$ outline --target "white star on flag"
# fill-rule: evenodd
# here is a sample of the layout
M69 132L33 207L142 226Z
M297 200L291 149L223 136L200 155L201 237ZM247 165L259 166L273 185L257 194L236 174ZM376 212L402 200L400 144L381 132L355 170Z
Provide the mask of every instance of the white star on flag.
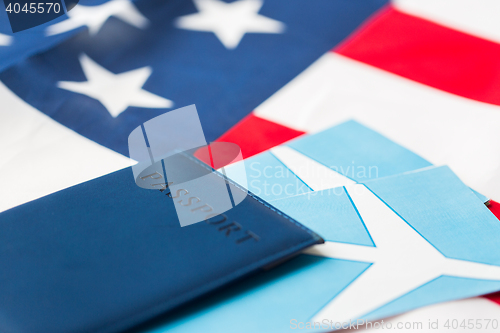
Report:
M241 0L229 3L218 0L194 0L194 3L199 12L197 13L184 16L178 18L175 23L176 27L189 30L213 32L227 49L233 49L237 47L243 37L247 33L283 33L286 25L279 21L258 14L263 4L263 0Z
M80 57L80 62L84 73L88 81L82 82L75 82L61 81L56 85L60 88L89 96L101 102L113 117L117 117L130 106L150 108L169 108L173 106L173 102L169 100L151 93L142 89L142 87L152 73L152 69L148 66L141 68L118 74L112 73L96 63L83 53Z
M149 20L141 14L129 0L112 0L101 5L93 6L85 6L79 5L68 12L69 19L60 22L50 26L46 30L46 35L54 35L73 30L79 27L86 26L88 27L90 35L96 35L109 17L114 16L129 24L138 28L143 29L147 27L149 23Z
M7 46L11 44L13 39L12 36L7 35L3 34L0 33L0 46Z

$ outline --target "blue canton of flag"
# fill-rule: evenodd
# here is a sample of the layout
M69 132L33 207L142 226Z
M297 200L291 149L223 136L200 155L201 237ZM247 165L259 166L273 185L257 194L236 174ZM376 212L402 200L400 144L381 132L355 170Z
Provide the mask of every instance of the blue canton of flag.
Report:
M81 32L48 51L34 56L11 67L0 75L0 80L25 101L52 118L84 136L124 155L128 154L126 140L130 131L145 121L176 107L196 104L207 140L213 141L255 108L259 104L345 37L372 13L387 2L382 0L365 1L363 5L349 1L316 0L314 4L297 0L268 1L242 0L227 2L220 0L176 1L139 1L124 8L106 8L105 16L99 20L86 21L75 16L51 26L44 32L52 36L60 36L76 29ZM91 8L85 8L86 3L82 2L72 12L85 18ZM122 4L128 1L113 0Z
M75 34L81 29L74 29L66 31L65 33L51 34L47 31L50 27L59 22L66 21L69 16L63 15L53 20L32 28L14 33L13 34L7 14L7 10L0 10L0 72L5 69L36 53L44 51L60 43L69 37ZM107 0L85 0L85 4L99 7ZM84 27L82 25L78 25L78 28ZM15 11L11 7L10 11ZM58 10L62 12L63 8ZM48 9L44 7L44 11Z

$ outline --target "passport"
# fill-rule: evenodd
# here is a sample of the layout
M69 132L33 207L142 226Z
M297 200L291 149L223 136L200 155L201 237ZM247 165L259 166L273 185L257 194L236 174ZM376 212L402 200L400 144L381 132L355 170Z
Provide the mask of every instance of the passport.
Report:
M3 268L0 279L0 332L113 332L126 329L187 302L260 269L269 267L312 245L323 242L320 237L291 218L249 193L241 203L224 213L189 226L181 227L173 204L176 192L143 190L134 183L131 169L127 168L64 190L14 208L0 214L0 264ZM196 164L195 168L203 168L202 164Z

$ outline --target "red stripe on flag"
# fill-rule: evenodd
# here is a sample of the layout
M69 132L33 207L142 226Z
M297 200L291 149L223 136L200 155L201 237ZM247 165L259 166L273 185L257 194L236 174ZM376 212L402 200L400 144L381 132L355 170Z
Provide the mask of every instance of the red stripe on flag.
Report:
M500 292L496 292L496 293L485 295L484 297L500 305Z
M334 51L348 57L435 88L475 100L493 104L500 105L500 44L489 41L436 24L429 21L399 12L390 7L376 16L362 29L338 47Z
M264 151L301 135L304 133L258 117L251 113L234 126L228 131L215 141L220 142L231 142L237 144L241 149L243 158L247 158Z
M496 202L491 200L488 206L488 207L493 214L500 220L500 204Z

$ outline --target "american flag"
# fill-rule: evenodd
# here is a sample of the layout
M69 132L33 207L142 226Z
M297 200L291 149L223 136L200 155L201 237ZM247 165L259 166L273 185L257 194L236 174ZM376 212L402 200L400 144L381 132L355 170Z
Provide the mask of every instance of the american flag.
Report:
M127 140L129 132L145 121L175 108L196 103L207 140L238 143L247 158L307 133L315 133L353 118L437 165L446 164L469 186L492 199L488 207L500 219L500 156L496 147L500 145L500 3L494 0L282 0L122 0L100 1L83 1L66 16L27 31L11 34L5 11L0 14L0 176L0 212L74 185L129 166ZM500 295L495 294L433 305L389 319L396 321L424 321L447 318L466 319L500 318Z

